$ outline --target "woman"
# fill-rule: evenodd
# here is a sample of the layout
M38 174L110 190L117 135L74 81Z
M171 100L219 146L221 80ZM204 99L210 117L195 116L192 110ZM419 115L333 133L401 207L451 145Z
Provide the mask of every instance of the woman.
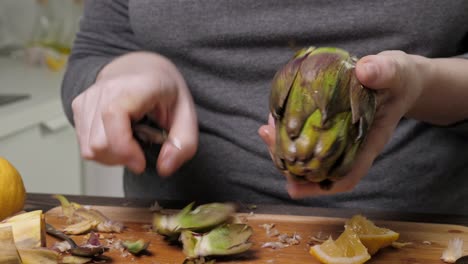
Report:
M468 163L464 160L468 151L468 109L463 98L468 98L468 61L461 58L468 50L468 2L461 0L442 2L434 0L401 1L395 0L380 3L371 0L361 1L253 1L249 0L227 1L212 0L200 1L158 1L87 0L85 11L63 83L62 94L65 111L75 126L83 157L103 163L125 165L125 195L132 197L208 201L234 201L258 203L294 203L314 206L372 208L419 212L454 213L468 214ZM275 136L272 122L266 125L270 84L275 72L293 56L294 49L309 46L333 46L343 48L360 57L356 70L357 77L365 86L378 91L380 104L375 122L351 172L327 192L312 184L300 185L290 182L284 188L286 180L274 166L264 142L270 149ZM162 146L140 145L133 136L132 125L144 117L148 116L169 132L169 139Z

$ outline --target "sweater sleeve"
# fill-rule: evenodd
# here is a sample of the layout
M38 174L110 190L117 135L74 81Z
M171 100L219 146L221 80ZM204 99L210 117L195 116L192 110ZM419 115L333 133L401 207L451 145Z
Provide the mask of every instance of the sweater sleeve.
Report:
M73 114L71 108L71 104L74 98L93 84L100 70L107 64L115 58L129 52L141 49L135 38L129 21L128 12L128 0L86 0L83 16L80 22L80 29L76 37L61 86L61 97L64 111L69 121L73 124Z

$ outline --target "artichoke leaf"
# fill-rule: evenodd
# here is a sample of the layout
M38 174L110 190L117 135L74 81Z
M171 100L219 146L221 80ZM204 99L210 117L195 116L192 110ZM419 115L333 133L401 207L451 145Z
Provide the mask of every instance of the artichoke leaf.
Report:
M183 245L183 251L186 256L190 258L239 254L249 249L252 245L252 243L248 241L253 232L251 227L245 224L223 224L205 233L198 233L187 230L181 232L180 240Z
M19 251L22 261L23 264L35 264L39 263L44 264L57 264L59 260L59 253L55 251L45 248L29 248L27 249L19 249Z
M303 62L300 68L300 73L302 77L303 85L308 87L308 93L315 98L314 99L315 103L322 113L323 124L327 120L328 116L327 112L328 104L336 88L338 79L342 65L343 67L342 61L347 59L350 55L348 53L334 48L323 48L315 50L308 55L308 59Z
M359 132L355 140L359 140L364 138L373 121L376 110L376 106L377 104L376 99L375 92L371 90L364 87L356 78L352 78L350 82L349 96L352 115L352 123L355 124L359 121ZM355 71L353 70L353 76Z
M201 231L218 225L229 219L235 213L235 205L228 203L210 203L201 205L192 210L194 203L192 203L183 208L178 214L163 214L159 212L154 214L153 221L153 230L163 235L170 236L178 235L182 230Z
M10 226L6 226L4 227L0 227L0 263L13 264L20 264L22 263L14 240L12 227Z
M309 159L313 156L314 152L314 147L317 143L320 134L319 133L322 116L320 111L317 110L311 114L305 123L303 130L303 132L295 141L297 160L304 161Z
M271 94L270 95L270 111L274 118L280 118L283 114L285 106L286 99L287 99L297 74L299 68L303 60L307 56L307 52L298 52L294 57L294 59L288 62L281 70L277 72L273 78ZM310 49L311 50L315 49L312 46Z
M127 240L122 242L123 245L128 251L129 252L134 255L138 255L142 253L147 250L148 247L150 242L145 241L142 239L140 239L136 241Z
M331 169L336 165L346 146L347 136L347 127L350 123L351 115L350 113L341 113L333 120L334 124L331 128L322 133L314 149L315 151L312 159L304 165L307 176L306 177L309 181L318 182L325 180L329 175L330 177Z

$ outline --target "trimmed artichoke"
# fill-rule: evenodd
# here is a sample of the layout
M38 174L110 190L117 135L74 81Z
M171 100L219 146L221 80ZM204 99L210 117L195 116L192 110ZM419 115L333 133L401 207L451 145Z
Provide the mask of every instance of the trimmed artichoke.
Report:
M281 69L277 72L273 80L270 98L270 111L275 120L276 132L276 141L273 156L275 165L292 178L301 181L319 182L323 189L331 187L332 183L342 178L351 169L357 153L373 121L376 108L376 98L374 92L364 87L355 76L355 64L357 59L344 50L338 48L324 47L320 48L311 47L301 50Z
M170 237L178 236L183 230L187 230L199 232L204 231L226 222L235 212L235 205L228 203L210 203L201 205L192 210L194 203L191 203L181 210L176 214L169 214L155 213L153 217L153 230L162 235Z
M245 224L233 224L223 224L205 233L198 233L187 230L182 231L180 238L180 240L183 244L183 250L185 255L189 258L193 258L211 256L215 256L239 254L248 250L253 244L247 240L252 236L253 231L251 227Z

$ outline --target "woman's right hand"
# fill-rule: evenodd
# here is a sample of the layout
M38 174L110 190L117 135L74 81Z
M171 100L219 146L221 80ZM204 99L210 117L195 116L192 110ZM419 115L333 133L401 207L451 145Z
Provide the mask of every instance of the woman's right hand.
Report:
M157 54L144 52L134 52L117 58L104 67L100 72L94 84L74 99L72 103L72 107L75 127L82 156L86 159L93 160L106 165L124 165L134 172L139 173L143 172L146 166L145 156L140 146L133 136L132 123L138 121L146 115L157 123L168 132L170 140L166 140L161 149L157 163L157 169L160 176L167 176L173 173L186 161L193 157L196 151L198 143L198 130L196 114L192 97L182 76L174 64L167 59Z

